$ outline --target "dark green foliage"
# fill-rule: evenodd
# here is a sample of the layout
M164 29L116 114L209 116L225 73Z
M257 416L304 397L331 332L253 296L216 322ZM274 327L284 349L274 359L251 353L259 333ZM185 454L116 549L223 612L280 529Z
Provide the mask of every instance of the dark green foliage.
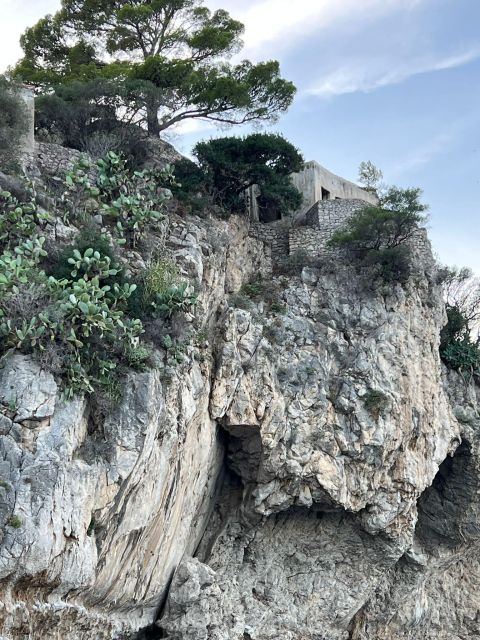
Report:
M178 284L179 276L176 265L168 258L157 258L146 269L138 283L137 290L128 303L131 312L146 320L150 318L161 317L169 319L177 312L187 312L197 304L197 297L190 289L186 283Z
M28 200L22 202L9 191L0 191L0 247L12 246L17 240L32 235L38 226L42 225L47 221L49 217L47 213L42 213L37 204L37 195L34 184L29 182L25 182L24 187L24 192Z
M258 185L260 192L258 202L260 210L260 219L267 222L282 217L299 207L301 203L301 193L289 182L289 174L300 171L303 166L303 159L299 151L282 136L274 134L252 134L243 138L237 137L220 138L197 144L193 151L199 163L182 162L178 163L177 180L180 184L176 192L181 199L187 197L194 198L209 196L213 202L231 213L245 213L245 190L254 185Z
M370 267L376 275L386 282L406 282L410 274L410 250L407 242L414 237L420 224L424 223L427 206L420 202L421 189L402 189L391 187L382 199L379 206L370 205L358 211L349 219L344 228L336 232L329 242L329 246L340 249L354 263L362 267Z
M8 522L8 526L13 527L11 528L17 529L21 528L22 524L23 524L21 518L17 515L13 515L9 518Z
M148 152L145 131L136 126L127 124L118 119L118 111L128 100L134 108L131 96L134 95L134 89L121 80L101 78L97 78L87 82L73 81L67 84L55 85L53 92L38 96L35 103L36 114L35 123L37 135L44 139L58 141L66 146L87 152L95 158L104 156L109 150L125 157L130 167L136 167L141 165Z
M211 203L211 199L208 195L211 186L207 183L208 178L204 171L195 163L186 158L176 161L174 169L176 183L172 190L177 199L186 204L191 212L195 213L200 212Z
M155 309L159 315L170 319L174 313L187 311L197 303L197 297L194 293L189 293L187 283L184 283L179 286L170 287L162 293L157 295L155 302L153 304Z
M478 334L480 315L480 282L468 268L461 269L444 267L441 272L446 301L447 323L441 333L440 353L443 361L450 368L480 376L480 338ZM475 341L475 332L478 336Z
M51 257L45 268L47 274L53 276L58 280L71 278L72 266L69 261L73 259L76 251L82 255L90 248L99 253L110 260L111 269L116 271L115 275L108 275L102 278L100 282L102 286L107 285L111 286L116 283L122 285L126 282L123 267L120 263L116 254L116 250L112 245L108 236L102 233L96 227L84 227L72 245L64 247L60 253ZM79 277L83 276L83 270L80 270Z
M442 359L448 367L453 369L480 375L480 350L478 344L473 343L468 336L461 340L456 340L447 344L441 353Z
M26 106L19 94L19 87L15 83L0 75L0 168L4 169L16 160L19 145L21 138L25 133L28 125Z
M441 352L443 352L447 349L448 345L457 341L462 341L468 338L470 332L468 322L459 307L447 305L446 311L447 313L447 323L442 330L441 335Z
M369 389L363 399L365 407L377 420L380 415L388 406L388 397L382 392L378 390L373 389Z
M111 114L101 112L112 107L111 96L116 95L115 118L148 126L149 133L154 135L186 119L199 118L230 124L274 120L291 105L295 92L293 84L281 78L278 63L274 61L253 64L248 61L232 64L225 60L241 48L243 25L229 16L225 10L209 11L200 0L138 0L133 3L127 0L62 0L62 9L53 16L48 16L26 31L21 40L24 56L14 72L29 82L38 84L47 95L52 88L61 85L68 88L74 82L83 83L87 99L82 102L101 114L99 122L92 120L91 113L78 117L85 124L103 126L105 116L110 122ZM97 95L87 95L98 82L103 83L104 98L100 101Z
M397 282L403 284L407 282L411 273L411 256L409 248L403 245L394 247L382 248L370 250L362 256L362 265L371 268L374 273L378 274L381 279L385 282Z

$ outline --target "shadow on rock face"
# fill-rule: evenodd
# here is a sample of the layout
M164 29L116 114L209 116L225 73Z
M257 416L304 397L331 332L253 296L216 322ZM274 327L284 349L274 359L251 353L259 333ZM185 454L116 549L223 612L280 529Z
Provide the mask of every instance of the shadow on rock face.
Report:
M416 531L418 537L427 548L441 544L452 547L470 540L474 540L480 538L480 505L477 500L477 496L480 489L480 477L475 458L472 454L472 448L470 443L464 440L452 457L447 457L440 467L438 472L431 486L424 492L419 501L419 516Z

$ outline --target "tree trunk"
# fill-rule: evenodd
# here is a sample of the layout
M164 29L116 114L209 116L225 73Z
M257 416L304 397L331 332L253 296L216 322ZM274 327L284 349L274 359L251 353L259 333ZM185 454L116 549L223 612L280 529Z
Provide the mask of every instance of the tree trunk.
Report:
M151 136L158 137L160 132L160 128L158 120L158 114L159 106L157 102L149 101L146 106L147 108L147 122L148 134Z

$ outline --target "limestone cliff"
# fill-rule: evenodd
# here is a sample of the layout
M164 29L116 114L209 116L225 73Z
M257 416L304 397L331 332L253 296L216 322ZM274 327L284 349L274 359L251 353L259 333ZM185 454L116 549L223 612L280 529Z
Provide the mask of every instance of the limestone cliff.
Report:
M437 349L445 312L431 257L417 255L417 269L409 285L375 291L351 270L338 264L321 270L306 268L295 276L270 275L269 247L248 236L248 224L233 218L229 221L173 218L167 243L184 274L200 294L196 315L177 318L179 332L194 328L182 363L171 364L167 353L157 352L158 368L126 379L122 404L99 424L84 400L63 401L53 378L26 356L13 356L0 372L0 520L0 637L10 639L110 640L139 637L185 640L266 640L463 639L479 637L478 491L480 467L475 433L479 423L477 391L455 375L444 379ZM237 295L243 284L263 275L268 283L266 300Z

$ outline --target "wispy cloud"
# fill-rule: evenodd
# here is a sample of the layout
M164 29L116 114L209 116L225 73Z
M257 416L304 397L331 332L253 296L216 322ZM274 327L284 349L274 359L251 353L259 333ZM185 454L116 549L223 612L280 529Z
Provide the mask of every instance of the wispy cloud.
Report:
M262 55L274 48L276 58L279 50L295 47L301 40L315 33L320 33L328 29L335 29L338 25L357 22L363 24L398 10L410 11L426 0L294 0L265 0L244 2L239 10L238 0L211 0L208 4L214 8L221 6L231 11L232 15L242 21L246 28L244 40L247 55L257 54Z
M429 164L437 157L447 152L456 139L455 131L449 131L437 135L410 151L406 157L400 159L398 163L392 167L390 173L395 177L404 175L414 170Z
M461 52L436 58L432 56L413 56L407 60L392 60L387 57L382 58L380 62L376 59L365 58L342 64L336 69L308 88L304 93L322 97L328 97L359 92L368 92L386 86L400 83L413 76L433 72L455 68L476 60L480 57L480 46Z

